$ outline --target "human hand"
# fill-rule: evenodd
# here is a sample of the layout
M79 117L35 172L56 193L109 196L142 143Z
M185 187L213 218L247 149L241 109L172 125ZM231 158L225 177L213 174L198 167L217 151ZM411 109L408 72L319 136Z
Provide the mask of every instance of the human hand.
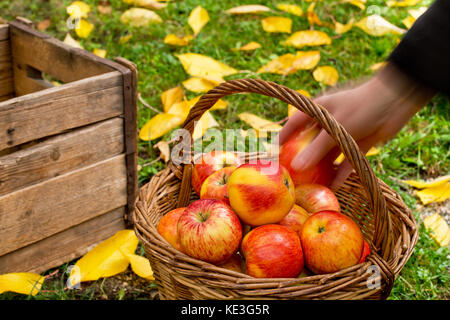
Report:
M417 111L421 109L434 96L434 91L421 85L398 69L394 64L390 63L376 75L366 82L354 88L343 90L316 98L314 101L328 110L353 138L359 146L364 155L372 146L386 142L394 137ZM291 165L294 170L307 170L315 165L330 152L336 152L336 143L325 130L321 130L314 140L292 160ZM279 144L283 144L296 129L305 125L313 120L302 112L296 112L288 121L279 134ZM346 179L353 169L347 158L340 164L335 178L330 187L334 190L338 189Z

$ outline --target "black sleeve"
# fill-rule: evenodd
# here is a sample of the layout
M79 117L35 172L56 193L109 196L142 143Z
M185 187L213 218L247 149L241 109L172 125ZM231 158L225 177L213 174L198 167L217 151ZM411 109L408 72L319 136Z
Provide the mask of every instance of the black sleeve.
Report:
M414 24L388 58L388 61L393 62L406 73L425 85L450 96L450 0L436 0L429 8Z

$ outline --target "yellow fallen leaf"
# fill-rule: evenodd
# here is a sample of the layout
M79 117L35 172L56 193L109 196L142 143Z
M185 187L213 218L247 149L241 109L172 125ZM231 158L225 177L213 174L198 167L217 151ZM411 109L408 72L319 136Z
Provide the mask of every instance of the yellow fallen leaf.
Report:
M288 117L291 117L294 113L298 111L298 109L292 105L288 104ZM296 90L296 91L305 96L309 98L311 97L310 93L304 90L300 89L298 90Z
M386 20L382 17L376 14L369 16L364 18L356 23L354 24L368 34L374 36L382 36L389 33L397 34L399 35L405 33L406 30L400 28L392 24Z
M206 92L214 88L217 84L216 82L211 81L207 79L196 77L192 77L182 82L183 86L188 90L194 92L201 93Z
M176 87L172 88L165 91L161 94L161 100L164 108L164 112L167 112L173 104L177 102L181 102L183 99L183 91L180 85Z
M134 254L126 254L126 255L129 260L132 269L134 273L141 277L151 281L155 280L154 276L153 275L153 271L147 258Z
M335 22L335 32L338 34L342 34L348 32L353 26L354 22L354 18L351 18L346 24L342 24L338 22Z
M164 8L167 7L167 4L158 2L159 1L151 0L123 0L124 3L136 5L136 6L154 10L159 10Z
M428 7L421 7L417 9L409 9L408 12L410 15L416 19L418 19L421 15L427 11Z
M325 23L321 21L319 17L314 10L315 6L316 3L314 2L312 3L311 3L307 9L307 19L311 27L312 26L316 25L319 26L324 26L325 24Z
M221 99L220 99L208 110L222 110L227 108L228 103L225 101Z
M331 39L325 32L316 30L304 30L302 31L298 31L293 34L282 43L283 45L288 46L293 46L296 48L301 48L307 46L314 46L327 45L331 44Z
M278 4L277 7L278 9L292 14L297 16L301 16L303 15L303 11L301 7L297 5L291 4L286 4L282 3L284 4Z
M141 8L132 8L127 10L122 14L120 19L122 23L129 24L134 27L145 27L151 24L156 23L161 23L162 21L161 17L153 11L147 9Z
M126 43L132 38L132 34L127 34L129 35L121 36L119 39L119 43L122 44Z
M248 112L245 112L238 115L239 119L245 122L249 125L254 129L255 129L258 135L258 137L267 137L267 133L270 132L279 132L282 128L282 126L269 120L265 119L253 114Z
M164 42L164 43L172 45L181 46L185 46L189 44L189 43L193 38L194 37L190 35L182 37L181 38L174 34L169 34L165 37Z
M425 228L429 230L431 235L440 246L444 247L448 245L450 241L450 232L449 227L444 219L437 213L429 216L424 219L424 224Z
M212 81L223 82L222 77L234 74L239 71L235 69L210 57L195 53L186 53L182 54L176 55L180 61L183 67L188 74L195 77L204 78Z
M377 63L371 66L370 69L373 71L377 71L381 69L385 66L386 66L387 62L386 61L382 61L382 62Z
M198 6L194 9L193 9L189 16L188 21L189 26L191 27L194 32L195 35L197 35L205 25L209 22L210 18L208 12L203 7L199 6Z
M76 18L87 18L88 14L91 10L90 5L85 3L86 2L79 1L75 1L69 5L66 9L66 11L71 17Z
M79 42L72 38L70 34L68 33L67 33L63 42L68 45L76 48L83 49L83 47Z
M410 16L407 17L402 20L403 25L404 24L407 29L410 29L416 20L414 17Z
M450 182L448 182L444 185L442 185L433 187L425 188L419 191L416 191L417 196L418 196L423 204L428 204L434 202L442 202L450 198Z
M94 28L94 25L87 21L83 19L80 19L75 28L75 31L79 38L87 38L90 34Z
M102 58L105 58L106 56L107 51L103 49L101 49L95 48L93 51L94 54Z
M260 44L256 42L252 41L243 46L242 47L233 49L233 50L248 51L254 50L260 48L261 48L261 44Z
M39 274L31 273L25 273L12 273L4 274L0 275L0 295L4 292L12 292L19 293L27 295L36 295L40 291L45 278Z
M299 70L307 70L312 69L316 66L320 59L320 51L299 51L294 55L289 53L281 56L271 61L262 67L256 72L261 73L273 73L280 74L284 75L293 73Z
M361 9L361 10L365 10L365 6L366 0L342 0L342 3L348 3L353 5Z
M195 125L193 135L193 139L194 141L202 137L206 132L209 128L211 128L219 126L219 125L209 111L206 111L200 118Z
M265 12L270 12L271 10L267 6L259 5L244 5L242 6L234 7L230 9L226 10L226 13L231 14L257 14Z
M292 24L292 20L289 18L272 16L274 17L268 17L261 20L262 26L264 31L272 33L291 33Z
M179 118L179 122L175 124L179 125L183 123L187 117L192 106L189 102L189 101L184 100L184 101L174 103L169 109L166 114L173 115Z
M380 151L379 149L375 147L371 147L367 153L366 152L366 157L377 155ZM335 165L341 164L345 157L343 153L342 152L336 159L334 162Z
M338 80L339 74L338 76L338 72L334 67L330 66L320 66L314 70L313 75L314 79L319 82L326 85L330 85L332 86L336 84Z
M138 240L133 230L121 230L108 239L100 243L80 259L76 263L72 269L69 278L69 282L71 286L84 281L93 281L105 277L113 276L126 270L129 264L129 260L123 253L133 254L138 244Z
M160 113L155 116L148 121L141 129L139 133L139 138L142 140L147 141L156 139L162 136L178 126L183 123L183 119L175 115L166 113Z
M388 1L387 2L387 6L390 7L401 7L414 6L423 0L404 0L398 1L390 0Z
M426 188L442 186L449 182L450 180L450 175L446 175L432 180L427 182L411 180L404 180L403 182L414 187L419 189Z

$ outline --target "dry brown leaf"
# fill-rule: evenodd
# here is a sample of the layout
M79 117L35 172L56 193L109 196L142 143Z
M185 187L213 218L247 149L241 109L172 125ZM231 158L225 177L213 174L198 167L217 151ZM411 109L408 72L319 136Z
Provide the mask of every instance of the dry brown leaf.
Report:
M256 72L261 73L274 73L284 75L293 73L299 70L307 70L312 69L316 66L320 59L320 51L299 51L294 55L289 53L281 56L271 61L262 67Z
M292 25L292 20L289 18L272 16L274 17L268 17L261 20L262 26L264 31L272 33L291 33Z
M160 156L163 161L167 163L170 159L170 147L167 141L161 140L156 145L155 143L154 148L158 148L158 149L160 152Z
M189 16L188 21L189 26L191 27L194 32L195 35L197 35L205 25L209 22L210 18L208 13L203 7L199 6L198 6L194 9L193 9Z
M44 31L51 25L51 21L50 19L46 19L38 23L37 28L40 31Z
M338 73L336 69L334 67L330 66L320 66L314 70L313 75L314 79L319 82L326 85L330 85L332 86L336 84L338 80Z
M112 12L112 8L111 6L106 4L106 5L99 4L97 7L97 10L102 14L106 15L110 15Z
M301 48L307 46L312 46L327 45L331 44L331 39L325 32L316 30L305 30L301 31L298 31L293 34L281 44L283 45L288 46L293 46L297 48Z
M269 12L272 10L271 9L265 6L261 5L244 5L242 6L234 7L230 9L226 10L226 13L231 14L257 14L265 12Z

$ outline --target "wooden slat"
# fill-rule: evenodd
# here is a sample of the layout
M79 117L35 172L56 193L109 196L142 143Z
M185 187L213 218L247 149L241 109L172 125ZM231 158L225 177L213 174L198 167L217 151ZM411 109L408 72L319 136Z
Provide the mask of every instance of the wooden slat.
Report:
M23 150L17 151L0 157L0 196L11 192L23 187L46 180L73 170L87 166L99 161L107 159L124 152L124 145L123 122L123 118L115 118L107 120L63 134L55 136Z
M50 236L56 233L105 213L115 208L126 205L127 201L125 158L123 154L84 168L76 170L43 182L0 197L0 255L10 252Z
M100 58L93 54L86 51L69 46L58 40L45 35L17 22L12 22L10 25L10 38L13 55L13 64L16 96L23 95L31 92L26 90L30 88L27 84L30 80L26 75L25 69L30 66L47 74L65 83L71 82L113 71L114 69L107 65L101 62Z
M6 24L0 24L0 41L9 39L9 26Z
M0 26L0 98L0 102L7 99L1 97L10 97L13 93L13 76L12 69L11 54L9 37L9 33L4 32L10 29L3 27Z
M14 272L30 272L41 273L51 268L59 266L83 255L90 249L98 243L110 237L120 230L125 229L123 217L126 208L122 207L58 233L28 246L22 248L0 257L0 274Z
M116 71L45 90L19 97L0 103L0 150L24 143L33 140L60 133L66 130L82 126L117 116L123 114L123 98L122 75Z

